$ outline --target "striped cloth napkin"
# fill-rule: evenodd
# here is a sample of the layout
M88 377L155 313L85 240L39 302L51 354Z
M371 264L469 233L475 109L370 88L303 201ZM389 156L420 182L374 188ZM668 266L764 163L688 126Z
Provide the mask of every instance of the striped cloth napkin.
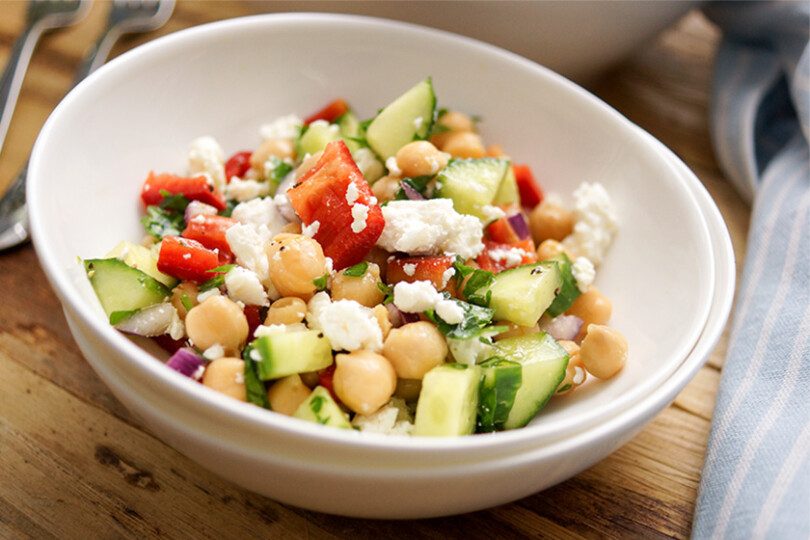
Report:
M727 177L753 205L746 257L732 320L730 342L713 417L692 532L694 539L741 538L810 539L810 151L810 2L717 2L704 8L705 13L724 33L716 61L711 121L716 155Z

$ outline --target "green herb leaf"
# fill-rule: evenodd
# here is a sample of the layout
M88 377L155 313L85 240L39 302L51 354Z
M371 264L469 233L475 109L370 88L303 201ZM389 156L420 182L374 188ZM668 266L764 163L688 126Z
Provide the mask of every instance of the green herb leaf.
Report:
M344 270L343 273L345 276L354 277L360 277L364 276L367 270L368 266L368 261L363 261L355 265Z
M321 291L326 289L327 284L329 276L329 274L327 273L320 277L313 280L313 283L316 287L318 291Z
M239 201L232 199L227 199L226 202L226 208L220 212L219 216L220 215L224 217L231 217L233 210L239 203Z
M277 185L285 178L288 173L292 171L293 166L276 156L271 156L265 166L265 172L266 170L268 180L272 181Z
M450 324L446 322L437 315L434 310L426 310L425 313L428 318L436 324L438 330L444 335L449 338L462 339L467 339L481 335L482 331L491 323L494 313L493 309L472 304L456 299L450 298L448 293L444 293L447 299L456 303L464 312L463 318L461 322L457 324Z
M194 305L191 300L188 296L186 292L182 292L180 298L181 303L185 307L187 311L191 310L194 306Z
M249 357L252 350L252 346L248 346L243 353L244 365L244 380L247 393L247 401L266 409L272 409L269 400L265 386L258 375L256 362Z
M138 309L134 310L115 311L110 314L109 321L111 325L115 325L128 318L138 311Z
M310 410L317 415L321 410L326 401L325 397L319 396L315 396L310 402Z
M141 218L141 222L148 234L160 240L164 236L179 236L185 228L184 213L178 213L153 205L146 207L146 215Z
M382 303L385 304L393 302L393 294L394 286L386 284L378 281L377 284L378 289L382 291L386 295Z
M225 274L238 265L233 264L227 264L206 271L206 273L216 273L217 275L199 285L199 291L202 292L223 286L225 282Z
M494 274L488 271L472 268L463 264L463 261L459 256L453 264L456 271L456 277L459 286L467 276L470 276L461 293L462 298L473 304L486 307L490 305L491 293L488 287L494 279ZM486 290L484 295L478 293L482 290Z
M168 210L182 214L185 212L186 208L191 201L182 194L174 194L164 190L160 190L160 194L164 197L159 204L159 207L165 210Z

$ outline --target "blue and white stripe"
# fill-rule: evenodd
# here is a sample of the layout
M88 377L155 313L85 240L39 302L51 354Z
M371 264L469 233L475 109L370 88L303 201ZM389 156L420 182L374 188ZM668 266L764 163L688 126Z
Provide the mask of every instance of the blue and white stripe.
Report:
M707 15L723 29L724 37L717 54L712 107L712 137L721 167L743 196L754 203L747 252L733 316L729 346L714 413L693 530L693 538L810 538L810 145L810 2L720 2L705 8Z

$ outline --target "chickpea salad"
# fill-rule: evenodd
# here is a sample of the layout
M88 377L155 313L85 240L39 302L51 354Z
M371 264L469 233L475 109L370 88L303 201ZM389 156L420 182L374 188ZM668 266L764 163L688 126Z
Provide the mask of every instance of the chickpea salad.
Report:
M619 224L608 192L597 182L580 184L570 204L543 192L530 167L514 162L499 144L484 144L476 118L458 110L439 108L430 78L420 82L363 122L341 98L303 119L292 113L261 127L256 147L227 156L215 138L204 136L190 143L187 172L149 172L141 188L146 237L139 243L124 240L102 258L81 261L110 323L121 332L151 338L171 355L165 365L223 394L284 415L339 428L417 436L455 436L515 429L527 425L553 397L570 393L590 378L608 379L621 371L627 359L628 341L609 324L613 305L593 284L596 270L606 255Z

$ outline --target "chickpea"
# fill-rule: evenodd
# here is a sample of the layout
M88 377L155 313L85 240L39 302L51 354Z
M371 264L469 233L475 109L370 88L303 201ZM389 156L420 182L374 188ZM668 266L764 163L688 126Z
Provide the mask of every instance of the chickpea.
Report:
M594 285L590 285L587 290L578 297L565 314L574 315L584 321L578 337L580 340L585 334L589 324L595 324L602 325L608 322L612 313L612 304L610 300L602 294Z
M347 276L343 271L339 272L332 278L331 287L331 293L333 301L344 299L353 300L367 307L373 307L381 303L385 296L378 286L380 282L380 275L379 266L373 263L368 263L367 269L363 275L358 277L352 276Z
M322 151L318 151L320 152L304 157L304 158L299 166L296 170L295 175L295 179L296 181L309 171L316 166L322 155Z
M197 297L198 291L198 287L195 283L188 281L183 281L176 286L172 291L170 299L171 304L175 307L181 320L185 321L186 316L189 310L187 309L185 304L190 303L194 306L198 305Z
M400 187L401 178L388 175L377 180L371 187L372 194L381 202L393 200Z
M573 231L574 225L574 221L570 212L562 206L553 203L543 202L533 209L529 216L529 226L533 239L537 244L547 239L551 239L561 241Z
M508 338L535 334L539 332L539 325L537 324L530 326L521 326L509 321L502 321L495 324L502 326L507 326L508 330L496 335L493 339L496 341Z
M536 251L538 256L538 260L542 261L550 259L564 252L563 246L559 241L552 239L547 239L540 243Z
M291 222L286 224L280 229L279 233L292 234L302 234L302 227L300 223Z
M282 325L299 323L303 321L307 312L307 304L301 299L297 297L284 297L273 302L268 310L264 323L266 325Z
M278 234L267 249L270 277L273 285L281 296L295 296L308 300L317 290L314 281L327 273L326 261L320 244L313 239L302 235L284 234Z
M431 143L427 141L415 141L405 145L398 150L395 156L397 164L402 173L403 177L431 176L435 174L445 167L449 160L450 155L440 151Z
M222 346L226 355L236 355L248 337L248 323L243 311L236 303L224 296L216 295L207 298L201 303L189 310L185 320L187 334L196 347L203 350L217 344Z
M389 401L395 390L397 381L396 373L390 362L384 357L374 352L363 350L358 350L345 354L337 354L335 358L336 366L333 377L334 391L338 398L351 410L359 414L366 415L373 413Z
M241 401L247 401L247 394L244 379L244 362L242 359L233 357L223 357L210 362L205 370L202 380L202 384L217 391Z
M580 347L575 342L561 339L558 343L564 348L569 355L569 362L565 372L565 376L562 382L558 386L555 395L563 395L568 393L585 382L587 378L587 372L579 355Z
M271 408L274 411L291 417L298 407L309 397L311 390L303 382L301 378L298 374L293 374L278 380L271 386L267 393Z
M283 160L286 159L294 160L296 156L294 144L291 139L268 139L261 144L250 156L250 163L253 170L263 177L265 173L265 164L272 155Z
M501 144L490 144L486 149L486 156L489 157L498 158L507 157L503 148Z
M392 364L397 374L400 378L421 380L426 372L445 361L448 351L444 337L432 323L424 321L418 321L392 329L384 343L383 354Z
M452 133L459 132L473 132L475 128L473 120L466 114L456 111L447 111L437 119L437 125L443 128L441 132L431 136L430 140L436 146L442 149L447 140Z
M382 304L378 304L371 310L378 323L382 331L382 336L384 341L386 339L392 327L390 320L388 309Z
M485 151L482 139L478 134L471 132L458 132L450 134L441 150L456 158L479 158L484 157Z
M618 331L610 327L597 324L592 324L587 327L587 332L580 348L579 356L588 372L600 379L609 379L622 370L626 362L628 353L628 344L626 338Z
M316 371L307 372L301 373L299 375L304 385L311 389L313 389L320 384L320 374Z
M421 391L422 384L422 380L406 379L398 379L396 389L394 395L410 403L414 403L418 401L418 398Z

